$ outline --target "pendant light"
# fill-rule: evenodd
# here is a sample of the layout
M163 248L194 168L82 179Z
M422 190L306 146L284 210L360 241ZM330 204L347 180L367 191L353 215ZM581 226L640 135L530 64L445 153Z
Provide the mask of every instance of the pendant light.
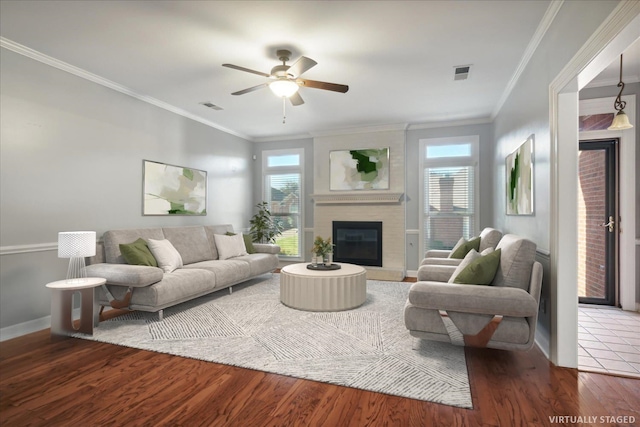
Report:
M623 56L621 53L620 58L620 80L617 86L620 87L620 91L614 103L614 107L617 111L615 116L610 127L608 127L608 130L623 130L633 128L633 125L630 124L629 119L624 110L626 102L621 100L622 93L625 85L622 80L622 66Z

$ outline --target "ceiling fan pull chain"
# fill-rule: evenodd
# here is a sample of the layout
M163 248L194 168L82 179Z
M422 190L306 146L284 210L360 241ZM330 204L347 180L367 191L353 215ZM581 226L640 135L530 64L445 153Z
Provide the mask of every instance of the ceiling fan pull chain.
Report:
M283 122L281 123L285 124L286 122L286 97L283 96L282 98L283 102Z

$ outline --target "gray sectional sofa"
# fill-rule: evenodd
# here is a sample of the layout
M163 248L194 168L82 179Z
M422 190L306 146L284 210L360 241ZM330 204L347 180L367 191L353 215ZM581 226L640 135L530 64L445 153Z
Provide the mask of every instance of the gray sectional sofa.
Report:
M219 258L214 235L223 235L234 230L231 225L215 225L115 230L107 231L103 236L103 243L99 245L96 256L90 259L86 268L87 276L105 278L108 289L116 299L123 299L129 287L133 287L129 308L135 310L158 312L161 320L163 309L221 289L227 288L257 276L274 271L278 266L278 255L280 248L276 245L254 243L255 253L222 260ZM130 244L139 238L159 240L167 239L175 248L182 258L183 266L170 273L166 273L159 267L127 264L120 251L119 244ZM98 288L98 304L105 306L110 306L104 290Z

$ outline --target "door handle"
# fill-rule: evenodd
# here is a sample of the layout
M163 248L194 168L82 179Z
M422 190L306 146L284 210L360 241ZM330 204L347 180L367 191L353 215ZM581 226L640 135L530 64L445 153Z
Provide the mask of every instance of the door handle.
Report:
M615 223L613 216L609 216L609 222L600 224L600 226L609 228L609 232L613 232Z

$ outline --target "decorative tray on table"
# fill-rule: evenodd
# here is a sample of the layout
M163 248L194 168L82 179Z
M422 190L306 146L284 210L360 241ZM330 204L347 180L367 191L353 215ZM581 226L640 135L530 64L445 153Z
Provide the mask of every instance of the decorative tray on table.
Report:
M333 263L328 266L324 264L319 264L315 266L311 264L307 264L307 269L308 269L316 271L324 271L337 270L341 268L341 265L334 263Z

